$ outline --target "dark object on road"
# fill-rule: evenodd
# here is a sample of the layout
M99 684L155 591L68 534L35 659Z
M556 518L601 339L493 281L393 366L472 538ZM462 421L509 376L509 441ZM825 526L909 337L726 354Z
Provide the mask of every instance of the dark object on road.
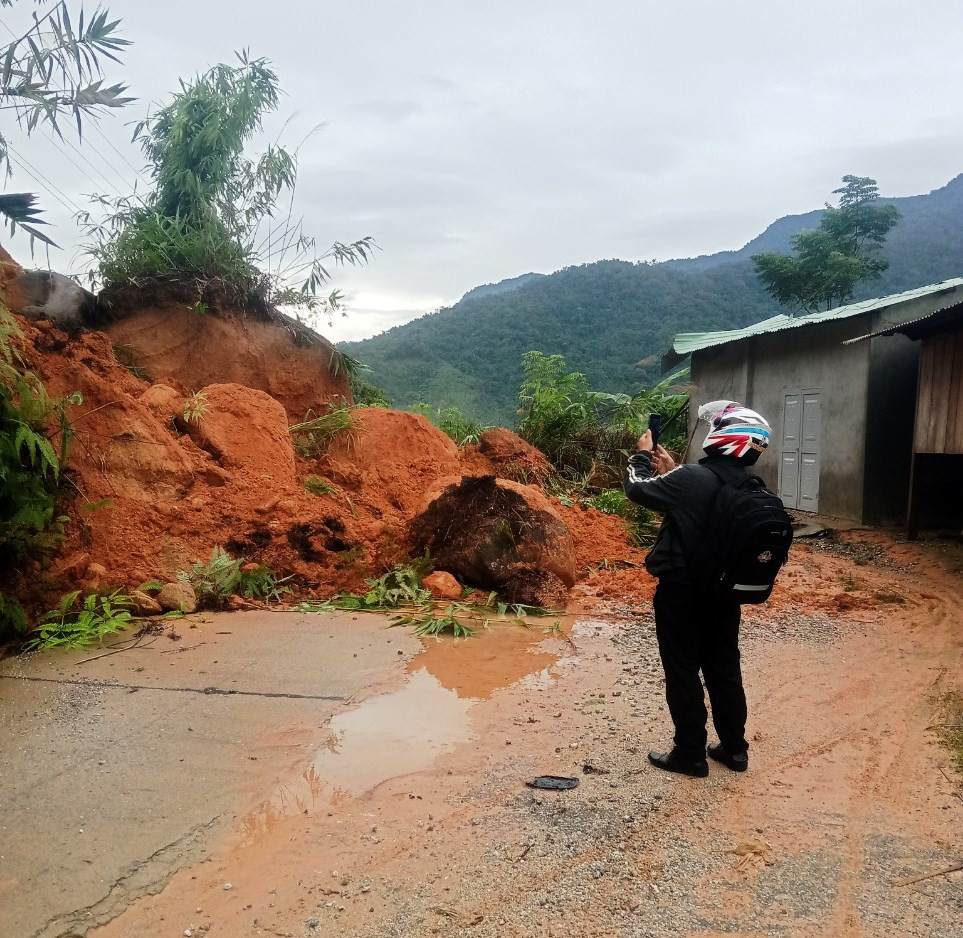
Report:
M740 772L745 772L748 767L748 753L743 753L729 754L721 744L714 744L707 747L707 755L716 761L721 763L733 771Z
M572 789L578 786L579 782L578 778L554 776L548 775L546 776L540 776L526 783L528 787L547 790L561 790Z
M651 764L662 770L698 778L708 777L709 772L707 760L691 760L686 758L674 749L668 753L650 752L648 758Z
M594 774L610 774L610 770L596 765L592 763L586 763L582 765L583 774L587 775Z

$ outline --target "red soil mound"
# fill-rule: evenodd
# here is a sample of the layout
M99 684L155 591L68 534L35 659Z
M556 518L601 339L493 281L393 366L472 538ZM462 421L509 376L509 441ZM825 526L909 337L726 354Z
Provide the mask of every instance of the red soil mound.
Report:
M282 404L292 420L302 419L309 410L319 412L324 403L351 397L346 373L338 367L335 349L324 339L295 326L259 321L232 312L197 312L193 307L177 304L147 308L124 314L121 320L105 325L105 331L126 362L135 366L152 380L168 384L188 393L215 383L234 383L264 391Z
M49 322L20 320L25 335L23 355L54 397L80 392L84 402L67 408L74 430L63 510L68 517L66 543L49 567L0 572L2 586L25 598L32 613L48 608L67 590L87 585L116 586L129 590L148 579L171 579L221 546L235 556L272 567L300 595L329 596L341 589L354 590L409 554L407 527L430 489L443 477L500 474L521 461L533 467L539 462L507 435L497 436L505 446L491 447L496 464L477 449L461 454L453 442L422 416L374 408L353 411L357 426L336 436L322 456L307 459L295 452L287 427L306 401L289 395L286 408L266 390L224 380L223 360L215 382L206 384L203 358L190 353L191 369L156 385L145 380L140 369L118 361L114 339L101 332L84 332L71 338ZM572 531L578 576L603 584L620 562L641 563L641 553L628 548L620 520L596 512L564 507L552 498L551 504ZM242 349L261 325L216 319L225 357L239 368L244 356L228 353L235 334ZM123 326L161 324L155 310L124 320ZM304 485L310 475L326 481L333 491L314 495ZM178 326L165 327L172 362ZM198 390L201 396L189 399L186 390ZM160 356L146 366L156 370ZM647 575L631 571L641 582Z

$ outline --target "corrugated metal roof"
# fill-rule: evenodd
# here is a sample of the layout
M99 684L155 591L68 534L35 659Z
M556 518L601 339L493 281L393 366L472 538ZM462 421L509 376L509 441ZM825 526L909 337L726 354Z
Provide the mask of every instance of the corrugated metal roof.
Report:
M703 349L730 343L758 335L845 319L850 317L899 305L942 292L950 293L963 286L963 278L954 278L893 295L861 301L831 310L792 317L780 314L741 329L714 332L694 333L683 333L676 335L670 349L663 358L663 368L668 368L693 352Z
M845 341L841 344L848 345L878 337L888 336L898 333L905 333L909 334L918 330L914 327L921 326L934 319L933 325L958 318L963 318L963 301L958 301L930 312L920 317Z

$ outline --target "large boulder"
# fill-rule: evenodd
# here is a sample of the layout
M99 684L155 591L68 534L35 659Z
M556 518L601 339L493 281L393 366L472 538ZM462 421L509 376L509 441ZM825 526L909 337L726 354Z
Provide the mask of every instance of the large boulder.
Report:
M428 494L423 508L410 524L412 546L418 552L429 551L435 565L454 574L472 586L497 591L505 601L544 606L564 605L565 597L576 578L574 545L570 532L544 495L533 487L498 479L491 475L458 477L442 480Z
M294 451L284 407L265 392L235 384L216 384L204 388L196 397L188 400L186 427L192 439L224 468L244 471L235 475L270 492L281 486L293 486L295 478Z
M90 321L96 307L96 297L65 275L46 270L22 270L7 283L5 290L8 305L12 311L31 319L47 318L51 320L66 331L75 332Z
M67 342L51 323L37 322L28 329L33 347L46 355L35 366L51 396L67 398L79 392L83 403L71 404L66 412L73 431L69 462L75 484L90 503L103 499L128 498L147 503L181 500L194 483L194 460L185 452L169 419L160 419L140 400L145 384L118 365L106 335L88 330Z

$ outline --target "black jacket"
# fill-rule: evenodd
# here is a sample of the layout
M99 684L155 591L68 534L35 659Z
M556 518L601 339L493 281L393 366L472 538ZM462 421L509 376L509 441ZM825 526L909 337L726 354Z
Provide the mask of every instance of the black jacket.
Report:
M630 458L623 479L624 491L630 499L648 508L664 513L664 518L656 541L646 558L646 567L652 575L668 582L687 583L691 581L688 569L689 562L708 524L714 502L723 483L715 473L719 472L726 481L736 482L746 475L746 469L738 460L724 456L706 456L697 464L684 464L660 476L653 473L650 452L636 452Z

